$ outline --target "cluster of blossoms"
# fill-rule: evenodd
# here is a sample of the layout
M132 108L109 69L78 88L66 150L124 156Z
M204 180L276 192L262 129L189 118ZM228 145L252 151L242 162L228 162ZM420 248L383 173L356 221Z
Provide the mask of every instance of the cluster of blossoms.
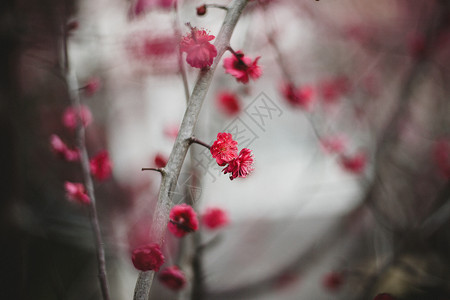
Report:
M87 106L81 105L79 108L75 107L69 107L63 112L61 121L62 121L63 126L72 132L77 128L79 121L81 126L86 127L92 122L92 114ZM112 170L112 164L109 158L109 154L106 150L102 150L89 160L90 171L94 178L100 181L106 180L111 176ZM50 137L50 146L53 152L60 158L68 162L75 162L79 161L81 156L79 148L69 148L58 135L52 134ZM66 181L64 185L65 190L68 200L82 204L90 204L91 200L86 191L85 186L81 183ZM87 95L91 95L99 89L100 83L97 78L90 78L82 89Z
M222 170L225 174L230 173L230 180L240 177L244 178L248 175L253 171L253 156L250 149L244 148L238 153L237 142L233 140L231 133L218 133L217 139L213 144L210 149L211 154L216 161L219 166L227 166Z
M153 271L158 272L163 264L165 263L165 258L158 243L151 243L149 244L143 245L133 250L132 255L132 262L135 268L141 271ZM169 288L176 291L180 290L185 287L186 283L186 278L184 272L180 270L177 266L170 266L165 268L160 272L158 276L158 280L164 285Z

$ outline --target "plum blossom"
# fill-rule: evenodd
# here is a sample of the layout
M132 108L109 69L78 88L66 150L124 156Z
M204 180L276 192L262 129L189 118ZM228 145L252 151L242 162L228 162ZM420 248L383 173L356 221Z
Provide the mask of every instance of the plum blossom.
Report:
M211 66L213 62L213 60L217 55L217 51L215 46L209 42L216 37L213 35L209 35L204 29L199 29L195 28L191 28L191 32L184 36L180 44L180 51L187 53L186 62L193 67L202 69L203 68Z
M78 161L79 161L80 155L79 149L70 149L61 139L58 135L54 134L53 133L50 137L50 143L52 151L59 157L69 162Z
M239 113L241 109L241 105L238 98L236 94L230 92L224 91L218 94L216 103L218 108L227 115L229 116L233 116Z
M247 148L243 148L235 159L231 160L228 165L222 170L225 174L230 173L230 180L240 177L244 178L248 175L253 171L253 155L251 154L251 150Z
M351 173L358 174L362 173L367 163L367 154L361 151L353 155L342 155L340 158L340 163L343 168L347 171Z
M229 219L227 214L225 211L220 208L214 207L208 207L202 215L202 224L207 228L212 230L220 228L225 226L229 223Z
M174 206L171 210L169 215L170 219L168 226L169 231L177 237L182 237L189 233L197 230L199 225L196 213L192 207L186 204L180 204Z
M344 276L342 273L333 271L328 273L323 277L322 282L323 285L326 290L333 292L339 290L344 282Z
M186 278L184 272L180 270L177 266L171 266L164 269L159 273L158 278L161 283L170 289L176 291L178 291L182 289L186 286Z
M231 133L217 133L217 140L213 144L210 149L211 154L216 161L219 166L223 166L225 165L238 156L237 142L233 140Z
M257 64L260 57L259 55L254 61L249 57L245 56L242 51L234 52L232 56L224 59L224 64L225 72L235 77L237 81L245 84L248 83L250 78L254 80L258 79L262 74L261 67Z
M95 156L90 160L90 169L91 173L97 180L101 181L105 180L111 176L112 170L112 164L109 158L109 155L108 151L104 150L102 151L101 151Z
M168 161L168 158L164 155L161 153L157 153L154 158L154 163L157 168L164 168L166 165Z
M299 107L305 110L309 110L313 102L313 88L308 85L301 87L296 87L291 83L284 83L281 87L281 92L283 96L288 102L288 103L294 107Z
M82 183L75 183L67 181L64 184L64 186L66 191L66 195L69 200L80 204L90 204L91 201L89 197L86 193L86 189Z
M65 127L71 130L72 130L76 129L78 121L77 119L78 113L77 108L75 107L69 106L63 113L62 118L62 122ZM88 107L84 105L80 105L80 116L81 122L84 127L87 127L92 121L92 114Z
M148 245L141 246L133 250L132 255L132 261L135 268L142 271L146 271L153 270L157 272L165 261L165 259L161 251L160 247L157 243L147 244Z

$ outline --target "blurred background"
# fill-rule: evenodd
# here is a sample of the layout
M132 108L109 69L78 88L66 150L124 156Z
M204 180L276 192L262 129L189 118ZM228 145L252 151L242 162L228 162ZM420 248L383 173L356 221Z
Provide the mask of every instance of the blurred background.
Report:
M168 233L163 249L168 265L176 264L185 272L188 284L178 293L154 280L151 299L373 299L379 293L389 293L395 299L450 299L450 117L450 4L448 0L342 1L253 0L246 6L232 37L231 46L253 59L258 57L264 75L244 85L225 72L222 61L216 70L196 128L196 137L211 145L218 132L231 132L241 148L250 148L255 156L254 171L249 177L230 181L203 146L192 144L184 164L173 201L191 203L200 216L209 207L219 207L227 213L230 222L224 228L209 230L202 224L199 231L180 240ZM94 183L112 299L131 299L138 273L131 263L131 250L148 240L160 183L160 173L140 170L168 159L186 107L185 91L178 61L178 39L189 31L186 22L217 36L226 11L209 6L204 16L197 15L197 7L206 3L200 0L178 0L176 11L173 0L106 1L4 0L0 3L0 96L1 130L4 141L0 157L3 169L1 207L1 299L101 299L93 236L87 208L67 200L64 181L83 182L80 163L63 161L52 150L49 137L55 133L70 147L76 147L76 134L64 127L63 113L71 103L63 69L65 31L70 65L77 75L82 103L92 112L92 123L86 127L86 144L90 158L103 149L108 150L113 167L110 179ZM183 61L189 91L193 89L199 71ZM227 5L229 1L218 1L205 4ZM223 99L226 91L233 99Z

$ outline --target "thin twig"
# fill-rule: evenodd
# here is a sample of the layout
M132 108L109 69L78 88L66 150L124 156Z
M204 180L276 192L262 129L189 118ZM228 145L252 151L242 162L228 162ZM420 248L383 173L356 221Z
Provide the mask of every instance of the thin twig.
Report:
M64 62L64 71L70 99L72 106L77 110L77 143L80 150L80 159L84 181L88 195L91 201L89 207L90 222L93 230L95 243L98 266L98 276L103 298L105 300L109 300L110 298L108 281L106 271L105 253L96 206L96 201L93 180L90 171L90 167L89 158L86 146L85 137L85 129L82 123L81 116L81 103L79 93L79 87L75 71L71 70L70 67L68 54L67 37L65 30L63 36Z
M201 145L209 149L212 147L208 144L194 137L191 137L190 140L191 145L193 143L195 143Z
M152 235L157 242L163 245L164 239L164 235L169 219L169 213L172 206L172 198L180 172L190 144L190 139L194 134L195 127L204 100L213 77L214 72L217 67L221 57L225 51L229 43L231 36L239 18L248 1L249 0L233 0L230 4L222 26L214 44L217 50L217 55L211 67L200 70L196 84L192 93L177 137L168 162L165 169L167 173L162 180L152 228ZM141 272L137 281L134 296L134 300L148 300L154 272Z

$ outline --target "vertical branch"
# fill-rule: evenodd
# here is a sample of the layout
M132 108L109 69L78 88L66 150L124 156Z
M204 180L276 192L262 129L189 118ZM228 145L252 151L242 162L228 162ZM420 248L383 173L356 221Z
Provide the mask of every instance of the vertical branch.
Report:
M169 220L169 215L172 204L172 196L185 158L190 144L190 139L194 134L195 128L202 105L208 91L214 72L217 67L221 57L225 51L229 43L232 34L239 18L246 5L248 0L233 0L229 5L228 10L221 28L214 44L217 50L217 56L210 68L206 68L201 70L187 106L180 129L166 167L167 174L162 180L152 228L152 235L161 245L164 241L164 235L167 224ZM149 296L154 271L147 272L141 272L137 281L134 296L134 300L147 300Z
M96 206L96 201L93 180L90 171L89 157L86 146L85 137L85 130L81 120L81 103L79 95L79 87L75 71L71 70L69 62L67 40L67 36L65 30L63 32L64 69L65 76L71 104L77 110L77 144L80 151L80 159L84 181L88 195L91 201L89 205L89 210L90 220L94 236L97 260L98 264L98 276L103 298L103 300L108 300L110 299L108 282L106 272L106 268L104 244L102 240L100 226Z

